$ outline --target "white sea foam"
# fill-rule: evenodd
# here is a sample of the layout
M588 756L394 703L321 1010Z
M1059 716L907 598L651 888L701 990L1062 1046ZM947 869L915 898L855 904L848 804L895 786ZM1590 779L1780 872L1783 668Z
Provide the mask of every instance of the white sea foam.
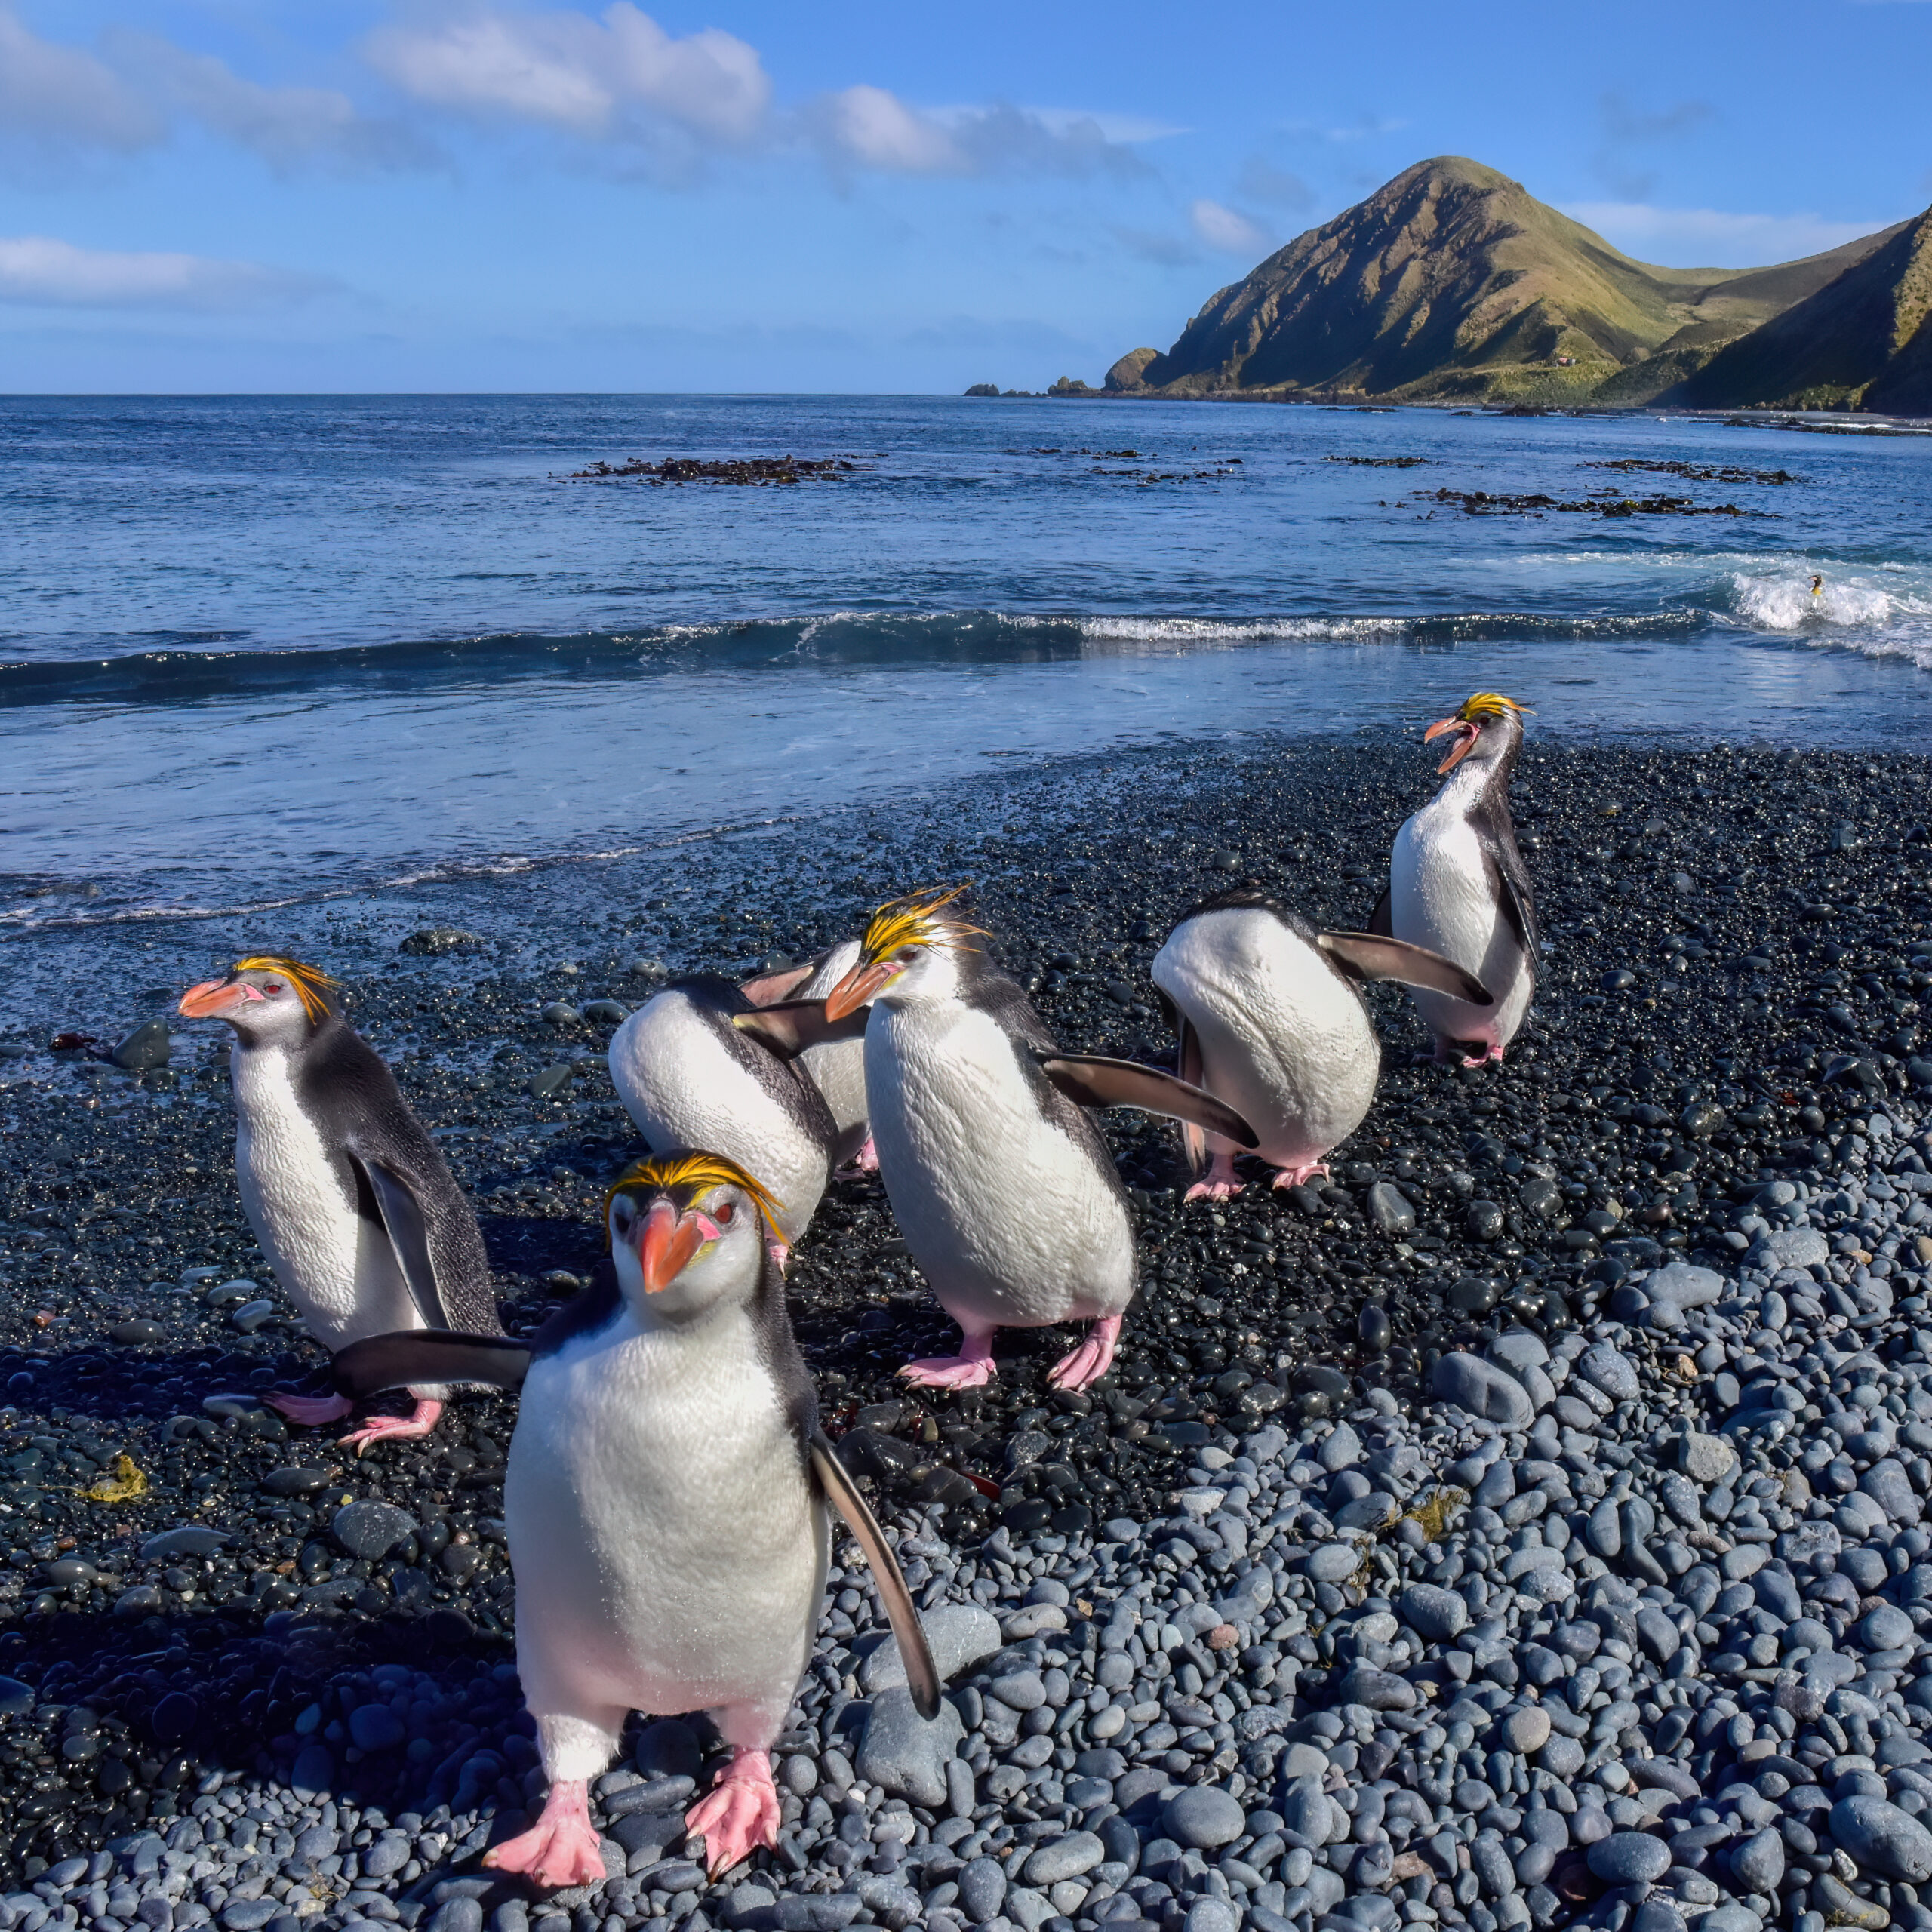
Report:
M1727 601L1733 620L1758 630L1808 638L1819 644L1854 650L1870 657L1905 657L1921 668L1932 669L1932 589L1916 571L1886 570L1837 574L1827 571L1823 589L1814 595L1808 570L1786 567L1773 571L1731 572Z
M1355 641L1407 635L1414 630L1416 620L1404 617L1282 617L1238 620L1168 617L1083 617L1078 624L1083 642L1120 651L1227 648L1247 644L1289 641Z

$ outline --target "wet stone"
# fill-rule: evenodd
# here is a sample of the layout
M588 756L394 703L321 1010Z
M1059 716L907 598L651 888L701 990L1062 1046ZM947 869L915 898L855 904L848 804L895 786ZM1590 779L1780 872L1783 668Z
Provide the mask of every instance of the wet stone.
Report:
M407 1511L373 1498L365 1498L338 1508L331 1519L331 1530L340 1545L351 1557L372 1560L383 1557L415 1531L416 1522Z

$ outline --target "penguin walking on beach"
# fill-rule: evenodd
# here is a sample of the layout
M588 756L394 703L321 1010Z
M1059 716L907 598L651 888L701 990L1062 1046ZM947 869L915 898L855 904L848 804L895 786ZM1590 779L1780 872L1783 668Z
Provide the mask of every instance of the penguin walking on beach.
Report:
M1380 1046L1359 983L1392 980L1480 1007L1491 1004L1477 977L1423 948L1376 934L1318 931L1259 888L1248 885L1211 897L1185 915L1153 960L1151 976L1173 1006L1178 1038L1177 1072L1235 1109L1258 1134L1257 1155L1280 1169L1272 1185L1284 1189L1327 1171L1324 1157L1358 1127L1372 1103L1380 1071ZM1188 1125L1183 1138L1196 1177L1186 1198L1226 1198L1239 1192L1232 1141Z
M857 955L851 943L815 962L737 986L718 975L694 975L674 981L625 1020L611 1040L608 1062L617 1093L646 1143L655 1152L684 1145L711 1147L764 1179L776 1203L771 1233L780 1266L809 1225L835 1167L861 1154L867 1142L863 1069L863 1014L853 1014L840 1029L825 1023L821 999L792 996L817 982L835 985ZM812 1075L822 1075L832 1099Z
M1465 1067L1501 1060L1527 1015L1540 973L1540 939L1531 882L1517 843L1510 810L1509 783L1523 743L1522 707L1497 693L1479 693L1424 732L1425 742L1447 735L1454 740L1438 770L1447 779L1433 799L1402 824L1392 850L1389 883L1371 918L1370 929L1438 954L1475 976L1493 997L1487 1007L1434 987L1413 989L1414 1003L1435 1038L1435 1059L1445 1061L1460 1051Z
M277 955L245 958L226 977L191 986L179 1001L183 1017L221 1019L234 1031L230 1075L237 1112L236 1172L245 1212L281 1284L300 1310L312 1336L334 1356L343 1346L371 1334L418 1327L501 1333L489 1266L473 1211L383 1060L343 1020L334 981L315 968ZM374 1441L423 1437L433 1428L451 1386L439 1381L410 1388L416 1402L411 1417L370 1416L341 1441L361 1451ZM352 1414L351 1398L269 1394L263 1399L295 1423L321 1426Z
M1165 1072L1117 1060L1061 1054L1022 990L972 943L985 934L948 913L960 888L917 892L880 909L866 928L859 960L824 1003L829 1021L871 1005L865 1037L866 1085L881 1179L912 1257L964 1338L958 1356L915 1361L900 1372L915 1386L980 1386L995 1374L991 1339L998 1328L1089 1321L1088 1336L1050 1372L1055 1386L1083 1389L1107 1371L1136 1283L1136 1255L1125 1195L1107 1146L1084 1109L1122 1104L1175 1117L1250 1148L1256 1136L1232 1107Z
M721 1778L685 1817L714 1876L776 1841L781 1816L768 1756L811 1656L829 1565L828 1502L863 1548L902 1654L913 1706L928 1720L938 1712L940 1680L894 1553L818 1425L816 1399L786 1312L783 1281L764 1238L775 1203L755 1177L720 1155L680 1150L655 1155L628 1171L606 1197L610 1257L583 1295L560 1309L526 1346L483 1337L416 1334L373 1338L355 1350L346 1371L357 1386L372 1389L442 1369L522 1388L503 1486L507 1542L515 1579L517 1664L551 1790L537 1822L486 1854L485 1863L552 1887L601 1881L604 1870L586 1788L615 1756L628 1713L711 1712L731 1753Z

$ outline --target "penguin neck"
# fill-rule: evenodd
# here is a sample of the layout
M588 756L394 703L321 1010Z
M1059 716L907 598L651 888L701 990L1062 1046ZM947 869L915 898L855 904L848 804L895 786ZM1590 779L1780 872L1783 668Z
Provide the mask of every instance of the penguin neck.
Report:
M1507 740L1486 756L1480 752L1466 758L1454 768L1438 795L1439 800L1464 817L1480 801L1503 801L1506 808L1510 779L1516 760L1517 743Z

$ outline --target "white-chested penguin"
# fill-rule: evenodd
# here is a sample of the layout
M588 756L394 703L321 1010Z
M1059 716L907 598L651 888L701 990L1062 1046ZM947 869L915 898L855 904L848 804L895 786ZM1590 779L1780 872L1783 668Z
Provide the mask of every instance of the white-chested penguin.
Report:
M507 1540L515 1579L518 1669L552 1788L538 1822L488 1854L485 1863L553 1887L600 1881L604 1871L586 1789L616 1754L628 1713L711 1712L733 1755L720 1780L686 1817L715 1875L777 1838L780 1811L768 1756L811 1657L829 1561L828 1500L863 1547L905 1662L912 1703L929 1719L938 1709L938 1677L892 1549L817 1426L816 1400L786 1316L783 1278L761 1232L774 1204L757 1180L721 1156L682 1151L654 1156L627 1171L606 1198L611 1258L582 1296L558 1312L525 1348L485 1338L423 1334L375 1338L353 1352L347 1371L366 1388L432 1371L437 1362L523 1390L503 1485Z
M1176 1117L1251 1147L1254 1134L1232 1108L1164 1072L1122 1061L1060 1054L1022 990L972 943L983 934L946 912L958 891L927 890L881 908L865 933L860 961L825 1002L829 1020L871 1004L865 1036L866 1085L881 1179L912 1257L964 1338L959 1356L915 1361L901 1372L918 1385L978 1386L994 1373L991 1340L998 1328L1091 1321L1090 1334L1050 1374L1057 1386L1082 1389L1106 1372L1136 1281L1135 1251L1125 1197L1106 1145L1082 1109L1123 1104Z
M333 980L315 968L276 955L243 958L225 977L192 986L179 1002L184 1017L223 1020L234 1031L230 1074L238 1118L235 1155L238 1186L248 1220L281 1286L300 1309L312 1336L332 1355L364 1336L418 1327L500 1333L491 1275L473 1211L383 1060L343 1019ZM414 1386L412 1417L371 1416L342 1441L360 1450L374 1440L424 1436L434 1426L449 1384ZM346 1398L269 1395L263 1398L295 1422L318 1426L349 1415L355 1404Z
M1509 805L1509 785L1523 741L1522 707L1497 693L1479 693L1425 731L1425 741L1453 734L1454 742L1438 770L1447 778L1434 798L1401 826L1392 851L1389 885L1371 919L1371 928L1436 952L1476 976L1494 997L1486 1008L1435 989L1414 989L1414 1002L1434 1036L1438 1061L1461 1052L1466 1067L1501 1060L1527 1014L1540 970L1540 940L1531 881L1516 841Z
M853 1015L844 1029L828 1029L823 1018L822 993L838 982L857 955L850 942L808 965L736 986L718 975L694 975L675 980L629 1017L613 1035L608 1056L614 1087L638 1129L654 1152L685 1145L710 1147L761 1177L777 1203L772 1233L780 1264L810 1223L834 1167L860 1154L868 1143L863 1070L863 1015ZM816 997L793 997L815 985L823 989Z
M1400 940L1366 933L1319 932L1257 887L1241 887L1211 898L1184 915L1152 961L1152 977L1175 1008L1180 1075L1233 1106L1258 1135L1257 1155L1280 1169L1273 1185L1287 1188L1327 1171L1324 1155L1358 1126L1373 1100L1380 1069L1380 1048L1359 982L1394 980L1481 1005L1488 998L1479 981L1446 959ZM1231 1141L1188 1126L1183 1137L1197 1177L1186 1198L1224 1198L1239 1192ZM1211 1154L1211 1164L1201 1174L1203 1152Z

